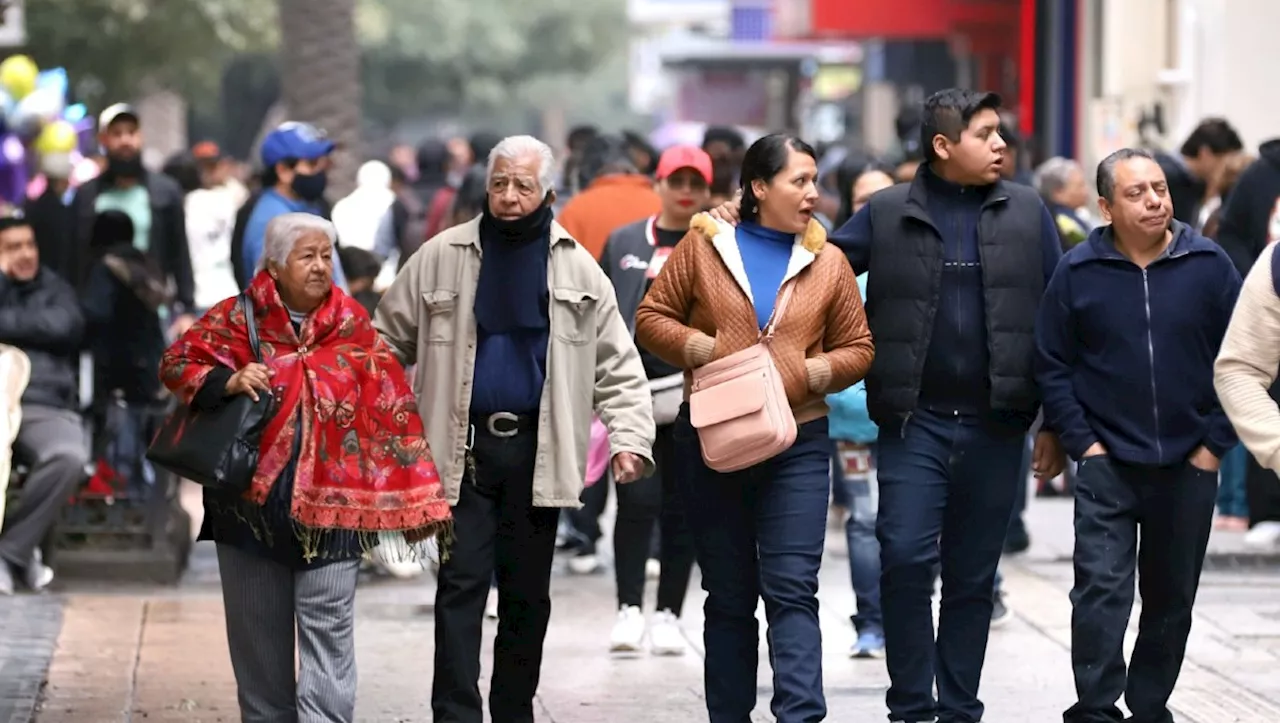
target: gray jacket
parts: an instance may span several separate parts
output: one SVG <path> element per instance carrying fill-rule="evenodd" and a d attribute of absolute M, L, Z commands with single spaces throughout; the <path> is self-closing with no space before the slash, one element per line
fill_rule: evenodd
<path fill-rule="evenodd" d="M 647 272 L 655 247 L 648 241 L 646 229 L 651 220 L 647 218 L 619 228 L 608 237 L 600 258 L 601 267 L 614 286 L 619 312 L 633 335 L 635 315 L 647 289 Z"/>

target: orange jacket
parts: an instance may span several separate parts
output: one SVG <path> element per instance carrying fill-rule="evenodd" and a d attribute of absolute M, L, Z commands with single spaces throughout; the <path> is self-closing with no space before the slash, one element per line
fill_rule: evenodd
<path fill-rule="evenodd" d="M 652 187 L 653 181 L 649 177 L 635 174 L 605 176 L 597 179 L 566 203 L 557 219 L 570 235 L 599 260 L 608 236 L 621 227 L 659 213 L 661 209 L 661 201 Z"/>

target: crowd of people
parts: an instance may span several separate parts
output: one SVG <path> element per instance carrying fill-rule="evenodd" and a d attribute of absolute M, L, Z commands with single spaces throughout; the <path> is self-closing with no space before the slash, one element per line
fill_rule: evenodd
<path fill-rule="evenodd" d="M 362 165 L 355 190 L 330 206 L 325 197 L 334 143 L 308 123 L 285 122 L 264 137 L 259 178 L 246 184 L 215 145 L 201 142 L 156 172 L 143 168 L 139 114 L 120 103 L 98 116 L 103 173 L 74 190 L 51 164 L 46 192 L 0 217 L 0 357 L 7 389 L 22 388 L 14 452 L 30 468 L 0 531 L 0 594 L 49 585 L 40 543 L 92 466 L 76 368 L 82 350 L 95 359 L 89 427 L 100 435 L 106 407 L 133 410 L 110 426 L 118 472 L 132 484 L 148 484 L 147 425 L 171 395 L 195 409 L 216 409 L 238 394 L 273 398 L 257 471 L 244 495 L 205 493 L 202 538 L 216 542 L 232 660 L 243 720 L 352 721 L 355 707 L 354 600 L 362 559 L 400 576 L 422 569 L 427 539 L 438 543 L 432 709 L 436 721 L 480 722 L 482 620 L 498 619 L 488 708 L 495 721 L 533 721 L 557 548 L 578 575 L 600 569 L 601 520 L 612 488 L 618 496 L 612 546 L 618 615 L 606 648 L 614 654 L 684 654 L 680 620 L 695 562 L 705 591 L 705 701 L 710 721 L 745 721 L 757 705 L 758 601 L 764 600 L 778 721 L 817 721 L 827 716 L 816 592 L 828 523 L 845 526 L 855 604 L 851 657 L 886 659 L 891 721 L 973 723 L 985 714 L 978 695 L 989 628 L 1008 620 L 998 561 L 1030 545 L 1021 517 L 1032 476 L 1039 494 L 1075 496 L 1072 656 L 1078 699 L 1063 720 L 1167 722 L 1211 527 L 1248 528 L 1253 545 L 1280 541 L 1280 410 L 1271 391 L 1280 363 L 1280 275 L 1269 243 L 1280 235 L 1280 140 L 1263 146 L 1255 161 L 1225 120 L 1200 123 L 1175 155 L 1123 148 L 1098 164 L 1092 204 L 1084 168 L 1067 157 L 1036 162 L 995 94 L 948 88 L 900 118 L 901 145 L 882 158 L 774 133 L 749 142 L 734 128 L 709 127 L 702 144 L 653 149 L 641 136 L 574 128 L 563 159 L 531 136 L 430 140 Z M 741 441 L 776 423 L 786 440 L 768 457 L 733 465 L 708 450 Z M 1137 643 L 1127 668 L 1122 650 L 1138 577 L 1143 600 Z M 655 613 L 645 617 L 645 578 L 657 577 Z M 764 377 L 731 370 L 766 358 Z M 941 580 L 937 630 L 931 603 Z"/>

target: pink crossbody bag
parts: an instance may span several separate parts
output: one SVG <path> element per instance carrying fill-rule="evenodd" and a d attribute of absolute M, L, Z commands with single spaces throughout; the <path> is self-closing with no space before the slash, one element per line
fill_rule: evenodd
<path fill-rule="evenodd" d="M 710 469 L 723 473 L 740 471 L 774 457 L 790 448 L 796 440 L 798 429 L 781 377 L 769 349 L 777 323 L 786 311 L 795 281 L 787 283 L 757 344 L 694 370 L 689 404 L 691 424 L 698 432 L 703 459 Z"/>

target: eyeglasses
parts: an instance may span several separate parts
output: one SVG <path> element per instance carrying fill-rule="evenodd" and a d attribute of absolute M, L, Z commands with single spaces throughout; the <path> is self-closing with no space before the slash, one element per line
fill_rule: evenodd
<path fill-rule="evenodd" d="M 682 190 L 686 189 L 696 191 L 700 191 L 708 188 L 708 184 L 703 177 L 696 175 L 676 175 L 670 176 L 663 180 L 666 185 L 674 190 Z"/>

